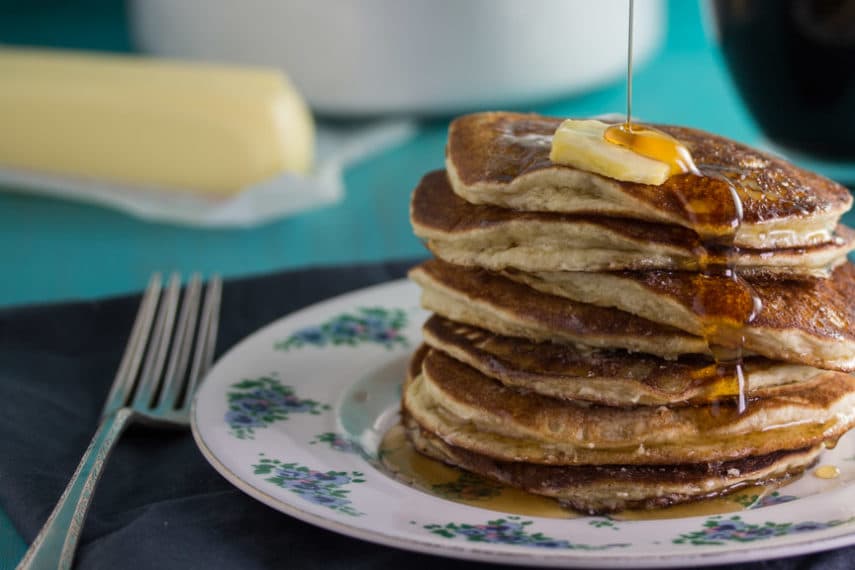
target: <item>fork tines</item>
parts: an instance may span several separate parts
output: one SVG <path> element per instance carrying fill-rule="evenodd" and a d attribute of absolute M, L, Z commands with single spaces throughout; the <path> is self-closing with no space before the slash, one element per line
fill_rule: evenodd
<path fill-rule="evenodd" d="M 153 275 L 143 296 L 127 347 L 103 411 L 104 416 L 122 407 L 132 406 L 136 411 L 153 413 L 175 421 L 181 421 L 189 415 L 189 405 L 198 383 L 212 363 L 217 331 L 218 315 L 222 284 L 218 275 L 208 281 L 203 301 L 201 276 L 197 273 L 192 275 L 181 298 L 181 278 L 176 272 L 170 276 L 166 289 L 162 290 L 160 273 Z"/>

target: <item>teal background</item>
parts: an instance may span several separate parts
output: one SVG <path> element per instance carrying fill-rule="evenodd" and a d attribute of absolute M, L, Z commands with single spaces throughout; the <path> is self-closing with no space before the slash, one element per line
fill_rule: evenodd
<path fill-rule="evenodd" d="M 442 166 L 447 119 L 424 121 L 417 136 L 396 147 L 357 164 L 345 172 L 346 198 L 339 204 L 252 229 L 238 230 L 202 230 L 148 223 L 99 207 L 33 196 L 8 188 L 0 194 L 0 306 L 119 294 L 141 288 L 153 270 L 218 272 L 228 277 L 311 265 L 346 263 L 423 255 L 424 249 L 411 233 L 407 219 L 409 193 L 423 173 Z M 700 5 L 692 0 L 671 0 L 668 5 L 668 32 L 664 49 L 653 61 L 638 70 L 634 79 L 634 113 L 647 121 L 683 124 L 713 131 L 751 144 L 759 141 L 759 132 L 735 93 L 719 55 L 703 27 Z M 123 2 L 116 0 L 34 1 L 0 0 L 0 43 L 127 51 L 131 49 Z M 578 116 L 624 111 L 626 85 L 621 82 L 596 92 L 531 107 L 535 111 L 559 115 Z M 0 510 L 0 570 L 13 567 L 26 546 Z"/>

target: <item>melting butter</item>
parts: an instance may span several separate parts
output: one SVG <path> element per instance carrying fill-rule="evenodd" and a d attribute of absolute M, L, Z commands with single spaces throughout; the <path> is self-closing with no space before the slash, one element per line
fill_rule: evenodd
<path fill-rule="evenodd" d="M 605 131 L 603 136 L 605 141 L 628 149 L 635 153 L 668 165 L 670 175 L 685 173 L 700 174 L 687 147 L 675 138 L 659 130 L 646 126 L 628 123 L 622 123 L 609 126 Z"/>
<path fill-rule="evenodd" d="M 655 185 L 662 185 L 671 175 L 671 166 L 667 163 L 641 154 L 628 147 L 607 141 L 605 137 L 610 125 L 599 120 L 578 120 L 568 119 L 561 123 L 553 135 L 550 156 L 551 162 L 576 168 L 618 180 Z"/>

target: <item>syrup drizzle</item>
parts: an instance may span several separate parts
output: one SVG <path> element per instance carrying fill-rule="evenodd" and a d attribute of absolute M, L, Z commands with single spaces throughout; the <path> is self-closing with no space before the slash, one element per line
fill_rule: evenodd
<path fill-rule="evenodd" d="M 627 107 L 626 119 L 625 123 L 628 128 L 632 123 L 631 119 L 632 113 L 632 59 L 634 11 L 634 0 L 629 0 L 628 28 L 627 55 L 627 99 L 626 103 Z"/>
<path fill-rule="evenodd" d="M 814 474 L 817 477 L 823 479 L 834 479 L 840 476 L 840 470 L 837 466 L 833 465 L 824 465 L 815 469 Z"/>
<path fill-rule="evenodd" d="M 471 506 L 513 515 L 565 519 L 578 518 L 583 514 L 561 504 L 560 500 L 535 494 L 490 480 L 485 477 L 440 462 L 417 451 L 406 435 L 406 429 L 400 424 L 395 424 L 386 432 L 378 449 L 378 455 L 383 470 L 391 477 L 420 491 L 448 500 Z M 775 492 L 777 486 L 745 486 L 737 485 L 715 496 L 694 502 L 657 509 L 626 510 L 610 515 L 613 520 L 652 520 L 704 516 L 736 512 L 752 507 L 764 497 Z"/>
<path fill-rule="evenodd" d="M 736 271 L 735 256 L 739 253 L 734 241 L 743 220 L 743 208 L 739 193 L 731 178 L 713 165 L 696 165 L 688 148 L 673 137 L 659 130 L 632 123 L 632 49 L 634 0 L 629 0 L 628 48 L 627 57 L 627 110 L 625 122 L 611 126 L 604 132 L 604 139 L 608 142 L 628 148 L 638 154 L 668 164 L 672 176 L 689 176 L 708 180 L 697 180 L 696 184 L 704 184 L 705 193 L 702 199 L 691 199 L 678 194 L 692 226 L 701 240 L 696 253 L 699 271 L 693 275 L 693 310 L 701 319 L 703 336 L 714 356 L 720 378 L 714 394 L 725 397 L 736 397 L 739 411 L 746 411 L 748 387 L 743 367 L 744 327 L 756 318 L 763 305 L 752 287 Z"/>
<path fill-rule="evenodd" d="M 568 519 L 579 517 L 579 513 L 563 507 L 557 500 L 548 497 L 537 495 L 492 481 L 481 476 L 446 464 L 418 452 L 407 436 L 405 428 L 400 424 L 395 424 L 384 436 L 377 453 L 385 472 L 392 477 L 423 492 L 448 500 L 468 505 L 515 515 Z"/>
<path fill-rule="evenodd" d="M 701 176 L 701 173 L 695 164 L 688 149 L 676 139 L 661 131 L 648 127 L 627 122 L 608 127 L 604 135 L 605 140 L 611 143 L 628 148 L 636 153 L 669 165 L 671 175 L 689 173 Z"/>

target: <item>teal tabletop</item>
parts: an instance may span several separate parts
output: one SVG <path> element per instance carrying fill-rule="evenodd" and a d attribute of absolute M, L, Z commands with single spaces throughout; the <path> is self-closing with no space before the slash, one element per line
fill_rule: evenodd
<path fill-rule="evenodd" d="M 407 217 L 409 193 L 423 173 L 441 166 L 448 118 L 423 121 L 414 137 L 352 166 L 345 173 L 346 197 L 337 204 L 250 229 L 197 229 L 145 222 L 106 208 L 31 195 L 9 187 L 0 191 L 0 306 L 112 295 L 139 289 L 154 270 L 218 272 L 228 277 L 320 264 L 336 264 L 418 256 L 426 252 L 411 232 Z M 701 4 L 688 0 L 671 0 L 668 6 L 668 30 L 663 50 L 650 62 L 638 70 L 634 81 L 634 113 L 648 121 L 683 124 L 709 130 L 749 143 L 757 143 L 760 134 L 734 90 L 715 45 L 704 26 Z M 119 0 L 79 0 L 30 3 L 13 0 L 0 0 L 0 43 L 72 47 L 125 51 L 131 49 L 123 3 Z M 619 83 L 582 96 L 530 106 L 529 110 L 558 115 L 581 116 L 624 111 L 625 83 Z M 0 570 L 13 567 L 26 546 L 0 511 Z"/>

